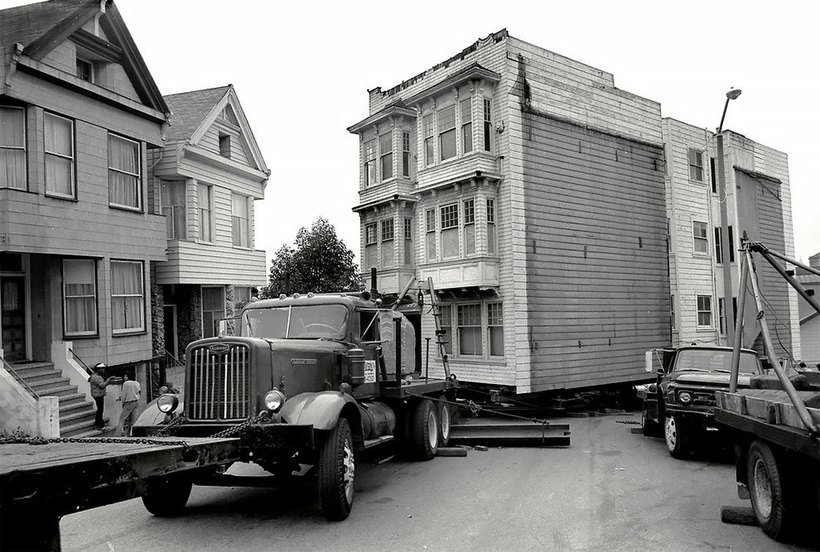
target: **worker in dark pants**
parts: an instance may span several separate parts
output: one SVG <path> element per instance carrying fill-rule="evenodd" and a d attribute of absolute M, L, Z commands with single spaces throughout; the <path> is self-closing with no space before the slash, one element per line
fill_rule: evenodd
<path fill-rule="evenodd" d="M 140 385 L 135 379 L 134 374 L 126 372 L 122 388 L 121 396 L 118 400 L 122 400 L 122 409 L 117 429 L 117 436 L 130 436 L 131 427 L 137 416 L 136 410 L 141 394 L 141 389 Z"/>
<path fill-rule="evenodd" d="M 108 420 L 104 417 L 104 402 L 107 391 L 107 386 L 115 379 L 113 375 L 104 380 L 102 372 L 107 368 L 104 363 L 100 362 L 93 367 L 89 382 L 91 395 L 96 405 L 96 413 L 93 428 L 100 430 L 104 429 L 105 424 Z"/>

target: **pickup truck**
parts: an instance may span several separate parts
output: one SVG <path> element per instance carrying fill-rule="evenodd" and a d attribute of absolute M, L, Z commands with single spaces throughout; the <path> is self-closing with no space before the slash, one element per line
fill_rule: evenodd
<path fill-rule="evenodd" d="M 688 457 L 703 440 L 707 431 L 717 431 L 718 427 L 715 421 L 716 391 L 729 389 L 732 355 L 732 347 L 692 345 L 673 349 L 669 348 L 647 351 L 645 358 L 646 372 L 657 374 L 657 381 L 638 390 L 643 399 L 642 424 L 642 434 L 649 436 L 663 434 L 669 452 L 672 457 L 679 459 Z M 738 387 L 749 388 L 752 376 L 764 374 L 756 351 L 742 348 L 740 356 Z"/>

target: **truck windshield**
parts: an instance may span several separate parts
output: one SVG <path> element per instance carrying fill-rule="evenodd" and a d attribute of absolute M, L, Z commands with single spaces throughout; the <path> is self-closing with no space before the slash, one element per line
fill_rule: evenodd
<path fill-rule="evenodd" d="M 348 311 L 343 305 L 309 305 L 289 306 L 261 309 L 250 309 L 245 311 L 242 316 L 242 335 L 253 337 L 289 339 L 317 339 L 321 338 L 336 339 L 342 339 L 346 334 Z"/>
<path fill-rule="evenodd" d="M 674 371 L 724 372 L 729 373 L 731 369 L 731 351 L 703 349 L 703 350 L 686 349 L 679 352 L 675 363 Z M 742 352 L 740 356 L 739 373 L 746 374 L 760 374 L 761 370 L 755 354 Z"/>

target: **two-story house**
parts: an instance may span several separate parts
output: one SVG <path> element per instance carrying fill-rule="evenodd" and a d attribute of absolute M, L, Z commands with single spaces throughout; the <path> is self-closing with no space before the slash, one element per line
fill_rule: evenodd
<path fill-rule="evenodd" d="M 150 276 L 153 263 L 165 261 L 165 219 L 154 205 L 148 177 L 149 151 L 160 146 L 169 111 L 113 2 L 96 0 L 55 0 L 0 11 L 0 269 L 3 363 L 20 375 L 29 369 L 34 398 L 58 394 L 63 434 L 71 431 L 72 410 L 87 402 L 83 393 L 64 391 L 64 383 L 83 384 L 87 376 L 78 362 L 91 366 L 100 361 L 110 365 L 136 363 L 152 358 Z M 3 369 L 4 385 L 0 385 L 0 398 L 5 406 L 16 388 Z"/>
<path fill-rule="evenodd" d="M 794 245 L 787 155 L 729 130 L 723 132 L 722 160 L 720 156 L 715 133 L 669 118 L 662 121 L 666 159 L 666 186 L 670 241 L 669 272 L 672 309 L 672 344 L 676 346 L 694 342 L 729 345 L 733 343 L 733 322 L 737 308 L 741 255 L 738 249 L 743 235 L 789 257 L 794 258 Z M 768 318 L 778 356 L 801 359 L 797 295 L 767 262 L 756 262 L 759 282 L 766 301 Z M 763 351 L 755 318 L 756 310 L 749 296 L 744 319 L 744 345 Z"/>
<path fill-rule="evenodd" d="M 155 308 L 162 308 L 162 315 L 156 317 L 154 332 L 157 350 L 180 358 L 191 340 L 218 335 L 218 321 L 232 316 L 252 295 L 252 289 L 266 281 L 266 252 L 254 248 L 254 200 L 262 200 L 269 173 L 233 86 L 228 86 L 164 96 L 172 114 L 165 147 L 151 152 L 149 159 L 154 188 L 161 191 L 154 200 L 165 216 L 165 234 L 167 241 L 167 262 L 157 264 L 154 280 L 158 287 Z"/>
<path fill-rule="evenodd" d="M 658 103 L 618 89 L 611 74 L 516 39 L 503 30 L 475 43 L 453 57 L 388 90 L 369 90 L 369 116 L 347 129 L 360 137 L 360 202 L 354 209 L 360 216 L 362 267 L 378 269 L 380 291 L 397 293 L 412 276 L 423 282 L 432 277 L 441 305 L 441 317 L 452 371 L 463 381 L 500 386 L 520 394 L 628 382 L 642 378 L 642 351 L 670 341 L 663 142 Z M 426 307 L 417 310 L 423 336 L 433 338 L 434 322 Z M 429 371 L 442 373 L 438 355 L 432 355 Z"/>

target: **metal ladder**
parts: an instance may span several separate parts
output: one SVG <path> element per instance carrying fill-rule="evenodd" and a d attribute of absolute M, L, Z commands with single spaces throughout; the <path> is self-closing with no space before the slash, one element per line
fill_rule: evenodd
<path fill-rule="evenodd" d="M 428 277 L 428 288 L 431 308 L 431 312 L 435 322 L 435 328 L 436 341 L 444 370 L 446 379 L 450 379 L 449 357 L 445 347 L 447 343 L 444 339 L 444 331 L 441 327 L 441 313 L 440 308 L 436 300 L 436 296 L 434 287 L 432 277 Z"/>

